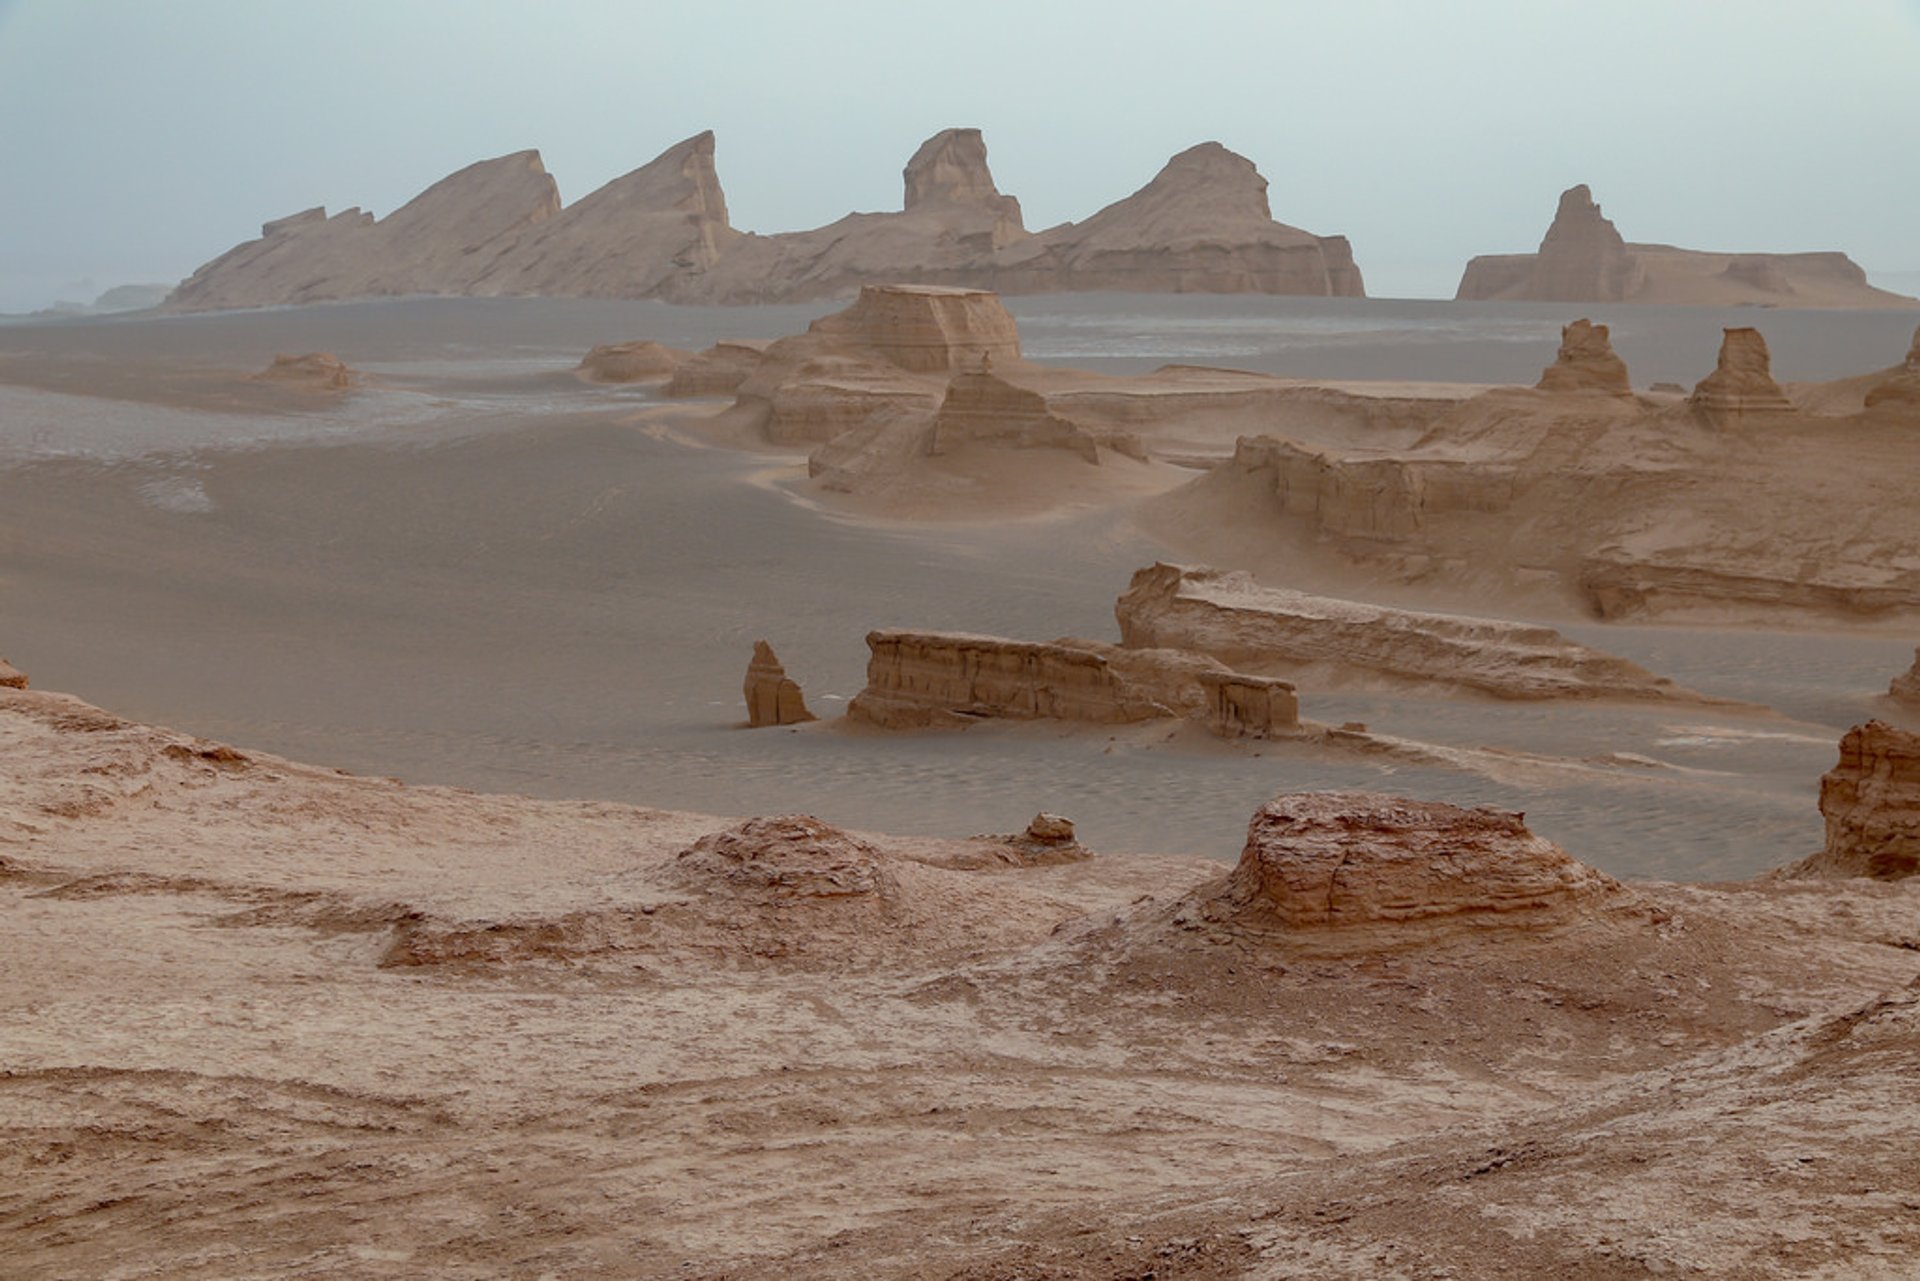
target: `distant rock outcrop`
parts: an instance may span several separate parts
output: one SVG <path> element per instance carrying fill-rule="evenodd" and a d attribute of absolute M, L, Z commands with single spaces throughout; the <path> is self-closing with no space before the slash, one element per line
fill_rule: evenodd
<path fill-rule="evenodd" d="M 5 658 L 0 658 L 0 688 L 8 688 L 24 690 L 28 688 L 29 684 L 27 675 L 12 665 Z"/>
<path fill-rule="evenodd" d="M 1715 371 L 1696 385 L 1689 403 L 1712 417 L 1747 413 L 1789 411 L 1794 407 L 1771 376 L 1769 351 L 1764 338 L 1758 330 L 1748 327 L 1726 328 Z"/>
<path fill-rule="evenodd" d="M 1253 817 L 1240 861 L 1222 889 L 1203 906 L 1212 920 L 1295 932 L 1385 926 L 1397 941 L 1416 939 L 1425 931 L 1448 925 L 1526 929 L 1561 924 L 1621 890 L 1618 883 L 1529 831 L 1521 814 L 1485 807 L 1471 809 L 1368 792 L 1283 794 L 1260 808 Z"/>
<path fill-rule="evenodd" d="M 1594 324 L 1583 318 L 1563 327 L 1561 344 L 1554 363 L 1544 370 L 1537 386 L 1539 390 L 1555 392 L 1595 391 L 1617 396 L 1631 396 L 1632 390 L 1626 365 L 1611 347 L 1609 326 Z"/>
<path fill-rule="evenodd" d="M 648 340 L 598 345 L 590 350 L 577 368 L 577 372 L 590 381 L 608 383 L 629 383 L 668 380 L 684 362 L 692 359 L 693 353 Z"/>
<path fill-rule="evenodd" d="M 1920 736 L 1874 720 L 1849 730 L 1841 740 L 1838 764 L 1821 779 L 1819 805 L 1827 824 L 1824 850 L 1785 871 L 1789 877 L 1864 877 L 1895 881 L 1920 874 Z"/>
<path fill-rule="evenodd" d="M 1315 236 L 1272 220 L 1264 180 L 1245 158 L 1209 142 L 1177 155 L 1148 186 L 1079 223 L 1029 234 L 1016 199 L 995 187 L 979 129 L 947 129 L 924 142 L 904 168 L 904 208 L 886 213 L 853 213 L 823 228 L 764 236 L 733 229 L 714 163 L 714 137 L 702 132 L 564 209 L 537 153 L 522 152 L 473 165 L 441 181 L 385 220 L 352 209 L 330 218 L 318 207 L 265 223 L 259 240 L 247 242 L 203 266 L 167 299 L 174 310 L 201 310 L 407 294 L 649 297 L 694 304 L 794 301 L 844 294 L 862 285 L 903 280 L 1016 292 L 1107 289 L 1360 295 L 1364 290 L 1345 238 Z"/>
<path fill-rule="evenodd" d="M 359 383 L 360 375 L 331 353 L 317 352 L 300 355 L 277 354 L 267 369 L 255 376 L 260 380 L 311 390 L 334 391 L 350 389 Z"/>
<path fill-rule="evenodd" d="M 1554 218 L 1536 254 L 1481 255 L 1468 262 L 1455 297 L 1461 300 L 1524 300 L 1578 302 L 1626 302 L 1721 306 L 1767 304 L 1801 307 L 1911 307 L 1916 300 L 1871 287 L 1863 270 L 1842 253 L 1737 254 L 1691 251 L 1667 245 L 1626 242 L 1583 183 L 1562 193 Z"/>
<path fill-rule="evenodd" d="M 1914 664 L 1908 671 L 1894 678 L 1889 689 L 1889 697 L 1920 709 L 1920 649 L 1916 649 Z"/>
<path fill-rule="evenodd" d="M 1158 563 L 1138 571 L 1114 608 L 1125 646 L 1169 648 L 1208 655 L 1243 671 L 1289 673 L 1310 670 L 1473 691 L 1514 699 L 1585 698 L 1700 700 L 1700 696 L 1627 661 L 1574 642 L 1550 628 L 1505 621 L 1407 611 L 1261 586 L 1246 574 Z"/>
<path fill-rule="evenodd" d="M 1885 378 L 1874 385 L 1865 393 L 1864 404 L 1869 409 L 1878 407 L 1884 410 L 1920 411 L 1920 329 L 1916 329 L 1912 345 L 1903 363 L 1890 371 Z"/>
<path fill-rule="evenodd" d="M 789 677 L 769 644 L 762 640 L 756 642 L 745 676 L 743 691 L 749 714 L 749 725 L 753 727 L 789 725 L 812 721 L 817 718 L 806 708 L 800 686 Z"/>

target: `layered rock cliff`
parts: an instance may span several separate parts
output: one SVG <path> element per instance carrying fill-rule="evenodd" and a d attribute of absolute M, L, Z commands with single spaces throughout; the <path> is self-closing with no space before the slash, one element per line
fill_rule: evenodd
<path fill-rule="evenodd" d="M 1875 720 L 1849 730 L 1841 740 L 1837 765 L 1820 780 L 1819 806 L 1826 823 L 1824 849 L 1786 871 L 1789 876 L 1865 877 L 1898 881 L 1920 873 L 1920 736 Z"/>
<path fill-rule="evenodd" d="M 259 238 L 205 264 L 167 300 L 173 310 L 201 310 L 402 294 L 583 296 L 728 303 L 791 301 L 845 294 L 864 284 L 904 280 L 1020 292 L 1101 289 L 1361 295 L 1362 281 L 1344 237 L 1317 237 L 1272 219 L 1264 180 L 1245 158 L 1210 142 L 1177 155 L 1149 185 L 1082 222 L 1029 234 L 1017 199 L 996 189 L 979 129 L 947 129 L 924 142 L 903 170 L 903 207 L 894 212 L 854 213 L 826 227 L 768 236 L 733 229 L 714 162 L 714 135 L 704 131 L 564 209 L 536 151 L 479 163 L 445 179 L 384 220 L 353 209 L 328 219 L 319 207 L 266 223 Z"/>
<path fill-rule="evenodd" d="M 1908 307 L 1917 301 L 1870 286 L 1863 270 L 1842 252 L 1772 254 L 1701 252 L 1666 245 L 1627 242 L 1582 183 L 1567 190 L 1560 197 L 1555 216 L 1536 254 L 1481 255 L 1468 262 L 1456 293 L 1456 299 L 1644 303 L 1723 306 L 1757 304 L 1802 307 Z"/>

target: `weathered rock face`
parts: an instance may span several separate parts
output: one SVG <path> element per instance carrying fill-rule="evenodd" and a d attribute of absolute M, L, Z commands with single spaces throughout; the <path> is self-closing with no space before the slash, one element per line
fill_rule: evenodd
<path fill-rule="evenodd" d="M 800 686 L 789 678 L 770 645 L 763 640 L 756 642 L 745 676 L 743 691 L 748 710 L 750 727 L 799 724 L 817 719 L 806 708 Z"/>
<path fill-rule="evenodd" d="M 1863 270 L 1842 253 L 1734 254 L 1680 249 L 1670 245 L 1626 242 L 1583 184 L 1563 192 L 1552 223 L 1536 254 L 1479 255 L 1468 263 L 1455 296 L 1462 300 L 1620 301 L 1684 305 L 1776 304 L 1803 307 L 1910 307 L 1914 300 L 1870 286 Z"/>
<path fill-rule="evenodd" d="M 704 837 L 679 854 L 674 869 L 677 880 L 747 899 L 776 901 L 873 898 L 898 892 L 897 881 L 880 852 L 872 844 L 806 814 L 747 819 L 731 828 Z"/>
<path fill-rule="evenodd" d="M 1205 904 L 1208 916 L 1249 926 L 1276 926 L 1289 931 L 1317 931 L 1359 927 L 1390 927 L 1398 939 L 1416 939 L 1436 926 L 1453 925 L 1523 929 L 1563 924 L 1620 890 L 1617 883 L 1529 831 L 1520 814 L 1491 808 L 1470 809 L 1367 792 L 1283 794 L 1254 814 L 1242 855 L 1224 890 Z"/>
<path fill-rule="evenodd" d="M 927 140 L 904 167 L 905 207 L 894 213 L 854 213 L 826 227 L 766 237 L 732 229 L 714 162 L 714 135 L 702 132 L 563 210 L 536 153 L 525 152 L 476 165 L 447 178 L 385 221 L 353 209 L 329 219 L 318 207 L 265 224 L 262 236 L 201 267 L 167 302 L 175 310 L 268 305 L 405 293 L 649 297 L 692 303 L 793 301 L 840 295 L 859 285 L 903 280 L 1024 292 L 1107 288 L 1361 295 L 1362 281 L 1344 237 L 1316 237 L 1272 220 L 1264 181 L 1247 160 L 1211 143 L 1182 152 L 1145 189 L 1084 221 L 1032 236 L 1024 228 L 1018 201 L 995 187 L 978 129 L 948 129 Z"/>
<path fill-rule="evenodd" d="M 1561 344 L 1554 364 L 1544 370 L 1537 386 L 1540 390 L 1556 392 L 1595 391 L 1618 396 L 1630 396 L 1632 391 L 1627 368 L 1611 347 L 1609 326 L 1594 324 L 1583 318 L 1563 327 Z"/>
<path fill-rule="evenodd" d="M 1869 408 L 1881 407 L 1885 410 L 1920 411 L 1920 329 L 1916 329 L 1912 346 L 1902 364 L 1891 371 L 1887 377 L 1868 390 L 1865 396 L 1865 405 Z"/>
<path fill-rule="evenodd" d="M 680 365 L 692 358 L 692 353 L 648 340 L 598 345 L 590 350 L 577 368 L 578 373 L 591 381 L 609 383 L 629 383 L 666 380 L 672 376 Z"/>
<path fill-rule="evenodd" d="M 693 397 L 732 394 L 759 365 L 768 343 L 745 340 L 724 340 L 678 364 L 664 389 L 666 395 L 674 397 Z"/>
<path fill-rule="evenodd" d="M 1920 649 L 1916 649 L 1914 664 L 1908 671 L 1894 678 L 1889 689 L 1889 696 L 1897 700 L 1920 708 Z"/>
<path fill-rule="evenodd" d="M 1689 401 L 1694 407 L 1711 415 L 1719 415 L 1792 410 L 1792 405 L 1770 374 L 1770 355 L 1764 338 L 1756 328 L 1726 328 L 1715 372 L 1697 384 Z"/>
<path fill-rule="evenodd" d="M 26 690 L 29 684 L 27 675 L 13 666 L 5 658 L 0 658 L 0 688 L 8 688 Z"/>
<path fill-rule="evenodd" d="M 1198 679 L 1207 696 L 1206 719 L 1210 730 L 1218 736 L 1230 738 L 1245 737 L 1268 738 L 1299 727 L 1299 707 L 1295 685 L 1283 680 L 1234 672 L 1202 672 Z"/>
<path fill-rule="evenodd" d="M 848 717 L 890 729 L 964 724 L 979 719 L 1058 719 L 1121 724 L 1181 714 L 1186 709 L 1155 696 L 1167 692 L 1149 688 L 1116 667 L 1105 647 L 1089 642 L 1037 643 L 958 633 L 875 631 L 867 634 L 870 655 L 866 688 L 848 705 Z M 1195 680 L 1189 699 L 1197 703 L 1200 688 Z"/>
<path fill-rule="evenodd" d="M 858 348 L 909 372 L 923 373 L 981 369 L 994 361 L 1017 362 L 1021 355 L 1016 323 L 995 294 L 987 290 L 915 285 L 872 285 L 864 287 L 850 307 L 812 322 L 807 333 L 830 342 Z"/>
<path fill-rule="evenodd" d="M 1144 461 L 1146 453 L 1137 435 L 1123 430 L 1080 423 L 1054 412 L 1041 393 L 1016 385 L 992 373 L 984 370 L 954 374 L 933 424 L 929 448 L 932 454 L 950 453 L 971 444 L 983 443 L 1024 448 L 1062 449 L 1075 453 L 1089 463 L 1099 464 L 1101 447 Z"/>
<path fill-rule="evenodd" d="M 926 140 L 910 159 L 903 172 L 905 190 L 904 211 L 910 213 L 923 209 L 961 206 L 985 209 L 993 215 L 992 247 L 998 249 L 1026 235 L 1018 199 L 999 192 L 988 167 L 985 142 L 979 129 L 947 129 Z"/>
<path fill-rule="evenodd" d="M 1813 877 L 1867 877 L 1883 880 L 1905 879 L 1920 872 L 1920 737 L 1875 720 L 1849 730 L 1841 740 L 1838 764 L 1821 779 L 1819 806 L 1827 823 L 1824 850 L 1787 870 L 1786 875 Z"/>
<path fill-rule="evenodd" d="M 1213 141 L 1179 152 L 1146 187 L 1079 223 L 1054 228 L 1006 249 L 995 264 L 993 282 L 1006 293 L 1117 289 L 1150 292 L 1245 292 L 1363 297 L 1365 288 L 1345 237 L 1321 237 L 1273 220 L 1265 181 L 1251 162 Z"/>
<path fill-rule="evenodd" d="M 1138 571 L 1114 608 L 1125 646 L 1170 648 L 1209 655 L 1236 669 L 1272 673 L 1309 669 L 1481 692 L 1507 698 L 1696 699 L 1700 697 L 1629 662 L 1574 642 L 1552 629 L 1504 621 L 1406 611 L 1260 586 L 1248 574 L 1159 563 Z"/>
<path fill-rule="evenodd" d="M 331 391 L 348 390 L 360 382 L 359 374 L 330 353 L 317 352 L 300 355 L 277 354 L 267 369 L 255 376 L 261 380 L 311 390 Z"/>

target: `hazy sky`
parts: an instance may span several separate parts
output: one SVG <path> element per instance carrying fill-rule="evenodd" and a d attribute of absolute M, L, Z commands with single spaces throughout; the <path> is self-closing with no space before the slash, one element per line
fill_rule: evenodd
<path fill-rule="evenodd" d="M 1142 186 L 1175 150 L 1212 138 L 1250 157 L 1267 177 L 1276 217 L 1319 233 L 1346 233 L 1375 296 L 1450 296 L 1468 256 L 1534 249 L 1563 187 L 1585 181 L 1628 238 L 1734 251 L 1846 250 L 1880 279 L 1913 292 L 1920 274 L 1920 0 L 1338 0 L 988 0 L 925 6 L 906 0 L 524 0 L 0 0 L 0 311 L 44 304 L 78 286 L 176 279 L 278 216 L 315 204 L 388 212 L 443 174 L 480 158 L 537 146 L 569 202 L 705 127 L 718 132 L 718 167 L 736 226 L 768 232 L 818 225 L 853 209 L 898 209 L 901 166 L 922 138 L 949 124 L 983 127 L 998 185 L 1021 198 L 1030 228 L 1082 217 Z"/>

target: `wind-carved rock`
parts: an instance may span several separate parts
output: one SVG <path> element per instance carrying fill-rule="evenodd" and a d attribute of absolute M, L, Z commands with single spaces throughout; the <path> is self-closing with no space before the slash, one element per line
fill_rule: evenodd
<path fill-rule="evenodd" d="M 1769 351 L 1764 338 L 1756 328 L 1726 328 L 1715 371 L 1696 385 L 1689 403 L 1709 416 L 1718 417 L 1759 412 L 1789 411 L 1793 407 L 1771 375 Z"/>
<path fill-rule="evenodd" d="M 1821 779 L 1819 805 L 1826 824 L 1824 850 L 1785 871 L 1788 876 L 1819 877 L 1867 877 L 1883 880 L 1905 879 L 1920 872 L 1920 736 L 1875 720 L 1850 729 L 1840 742 L 1838 764 Z"/>
<path fill-rule="evenodd" d="M 1534 270 L 1523 294 L 1527 299 L 1543 301 L 1619 300 L 1629 295 L 1637 281 L 1637 267 L 1614 223 L 1605 217 L 1584 183 L 1561 194 L 1555 217 L 1540 245 Z"/>
<path fill-rule="evenodd" d="M 928 451 L 934 455 L 947 454 L 971 444 L 985 443 L 1023 448 L 1063 449 L 1077 454 L 1088 463 L 1099 464 L 1102 447 L 1143 462 L 1147 454 L 1137 435 L 1118 428 L 1089 426 L 1053 412 L 1043 394 L 1011 383 L 987 369 L 954 374 L 933 424 Z"/>
<path fill-rule="evenodd" d="M 1912 345 L 1903 363 L 1892 370 L 1886 378 L 1869 389 L 1865 396 L 1865 405 L 1870 409 L 1920 411 L 1920 328 L 1916 328 Z"/>
<path fill-rule="evenodd" d="M 1894 678 L 1889 689 L 1889 696 L 1896 700 L 1920 709 L 1920 649 L 1916 649 L 1914 664 L 1908 671 Z"/>
<path fill-rule="evenodd" d="M 693 353 L 647 340 L 597 345 L 590 350 L 577 368 L 578 374 L 592 381 L 607 383 L 630 383 L 668 380 L 681 365 L 692 358 Z"/>
<path fill-rule="evenodd" d="M 5 658 L 0 658 L 0 688 L 9 688 L 23 690 L 28 689 L 29 683 L 27 675 L 12 665 Z"/>
<path fill-rule="evenodd" d="M 999 192 L 987 164 L 987 152 L 981 131 L 972 127 L 943 130 L 923 143 L 903 169 L 905 213 L 957 206 L 985 209 L 995 216 L 991 234 L 991 247 L 996 250 L 1026 235 L 1019 203 L 1015 197 Z"/>
<path fill-rule="evenodd" d="M 308 390 L 329 391 L 349 390 L 360 382 L 360 375 L 335 356 L 323 351 L 299 355 L 278 354 L 267 369 L 256 375 L 256 379 Z"/>
<path fill-rule="evenodd" d="M 675 368 L 663 391 L 669 397 L 695 397 L 733 394 L 757 368 L 769 344 L 765 341 L 741 340 L 722 340 L 709 348 L 692 356 Z"/>
<path fill-rule="evenodd" d="M 1198 679 L 1207 696 L 1206 718 L 1209 730 L 1221 737 L 1270 738 L 1299 728 L 1299 706 L 1296 688 L 1293 683 L 1281 679 L 1234 672 L 1202 672 Z"/>
<path fill-rule="evenodd" d="M 1398 940 L 1415 939 L 1445 926 L 1522 929 L 1564 924 L 1622 891 L 1618 883 L 1528 830 L 1520 813 L 1413 800 L 1371 792 L 1282 794 L 1254 814 L 1241 858 L 1222 891 L 1205 902 L 1204 913 L 1215 921 L 1303 933 L 1373 927 Z"/>
<path fill-rule="evenodd" d="M 817 718 L 806 708 L 800 686 L 789 677 L 768 642 L 761 640 L 755 642 L 753 654 L 746 671 L 743 690 L 751 727 L 789 725 L 812 721 Z"/>
<path fill-rule="evenodd" d="M 1626 364 L 1611 348 L 1609 327 L 1583 318 L 1563 327 L 1561 344 L 1554 363 L 1544 370 L 1537 386 L 1540 390 L 1554 392 L 1595 391 L 1618 396 L 1631 396 L 1632 392 Z"/>
<path fill-rule="evenodd" d="M 1018 362 L 1021 357 L 1017 324 L 993 292 L 981 289 L 916 285 L 871 285 L 863 287 L 853 305 L 811 323 L 806 334 L 829 344 L 843 344 L 871 354 L 903 370 L 918 373 L 979 370 L 991 361 Z"/>

